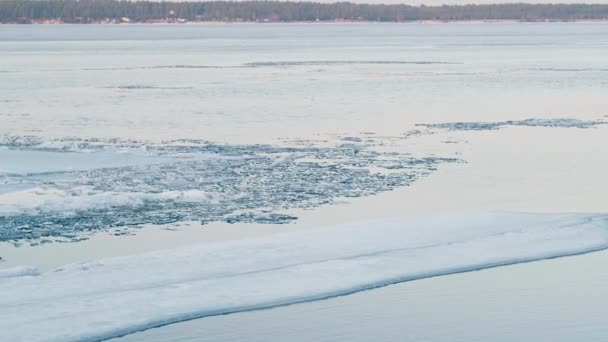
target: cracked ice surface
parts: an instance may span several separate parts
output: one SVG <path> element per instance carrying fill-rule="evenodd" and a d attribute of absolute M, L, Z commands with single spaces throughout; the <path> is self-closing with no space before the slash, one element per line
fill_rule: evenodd
<path fill-rule="evenodd" d="M 347 140 L 328 147 L 304 146 L 293 147 L 262 145 L 218 145 L 202 141 L 188 140 L 172 141 L 160 144 L 148 144 L 134 141 L 69 139 L 45 141 L 32 137 L 4 136 L 0 141 L 1 152 L 15 158 L 24 153 L 39 153 L 35 158 L 20 156 L 25 160 L 39 160 L 40 166 L 30 165 L 29 170 L 9 169 L 0 172 L 0 241 L 11 241 L 19 245 L 25 241 L 33 244 L 55 241 L 76 241 L 95 231 L 135 227 L 145 224 L 168 224 L 187 221 L 211 222 L 218 221 L 228 222 L 287 223 L 298 218 L 284 211 L 291 209 L 310 208 L 333 203 L 338 198 L 367 196 L 409 185 L 436 169 L 440 164 L 458 162 L 456 158 L 429 156 L 418 157 L 392 152 L 379 152 L 367 145 Z"/>

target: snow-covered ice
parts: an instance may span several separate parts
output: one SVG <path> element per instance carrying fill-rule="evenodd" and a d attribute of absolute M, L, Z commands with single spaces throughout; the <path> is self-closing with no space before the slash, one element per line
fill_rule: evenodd
<path fill-rule="evenodd" d="M 40 274 L 39 270 L 33 266 L 18 266 L 14 267 L 0 269 L 0 279 L 5 278 L 11 278 L 25 276 L 36 276 Z"/>
<path fill-rule="evenodd" d="M 5 277 L 0 279 L 0 340 L 57 341 L 78 341 L 101 340 L 188 319 L 270 307 L 337 296 L 404 281 L 516 263 L 575 254 L 608 248 L 608 214 L 533 214 L 498 212 L 469 212 L 425 217 L 382 219 L 277 235 L 271 237 L 190 247 L 68 265 L 39 275 Z"/>

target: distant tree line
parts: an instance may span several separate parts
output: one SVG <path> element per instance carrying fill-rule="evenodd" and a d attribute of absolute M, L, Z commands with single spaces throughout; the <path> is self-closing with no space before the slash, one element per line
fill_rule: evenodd
<path fill-rule="evenodd" d="M 70 23 L 78 22 L 82 23 L 115 21 L 145 22 L 156 21 L 259 21 L 281 22 L 304 21 L 335 21 L 339 20 L 397 22 L 427 20 L 448 21 L 483 20 L 553 21 L 598 20 L 608 19 L 608 5 L 578 4 L 504 4 L 485 5 L 421 6 L 370 4 L 356 4 L 347 2 L 331 3 L 262 1 L 235 2 L 231 1 L 191 2 L 163 2 L 141 1 L 108 0 L 0 0 L 0 23 L 27 23 L 54 20 Z"/>

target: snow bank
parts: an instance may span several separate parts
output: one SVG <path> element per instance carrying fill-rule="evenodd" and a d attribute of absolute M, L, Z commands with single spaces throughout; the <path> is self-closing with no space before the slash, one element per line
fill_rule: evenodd
<path fill-rule="evenodd" d="M 55 341 L 100 340 L 189 319 L 327 298 L 390 284 L 433 276 L 600 250 L 608 247 L 608 215 L 580 214 L 524 214 L 493 212 L 439 215 L 431 217 L 387 219 L 337 226 L 311 231 L 290 233 L 265 238 L 220 243 L 70 265 L 33 277 L 0 278 L 0 340 Z"/>

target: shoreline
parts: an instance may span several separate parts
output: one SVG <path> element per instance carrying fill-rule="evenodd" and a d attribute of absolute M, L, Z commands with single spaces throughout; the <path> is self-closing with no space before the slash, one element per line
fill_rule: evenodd
<path fill-rule="evenodd" d="M 426 24 L 430 25 L 445 24 L 589 24 L 608 23 L 608 17 L 607 19 L 591 20 L 537 20 L 533 21 L 511 20 L 424 20 L 402 21 L 371 21 L 349 20 L 321 21 L 223 21 L 219 20 L 209 21 L 187 21 L 183 22 L 169 21 L 153 21 L 131 22 L 112 22 L 100 21 L 75 23 L 56 20 L 52 20 L 34 21 L 25 23 L 13 22 L 0 22 L 0 25 L 13 25 L 17 26 L 28 25 L 121 25 L 129 26 L 136 25 L 157 25 L 161 26 L 174 25 L 209 25 L 213 24 L 224 25 L 231 24 L 240 25 L 261 24 L 266 25 L 271 24 L 309 24 L 313 25 L 334 24 L 393 24 L 397 25 L 408 24 Z"/>

